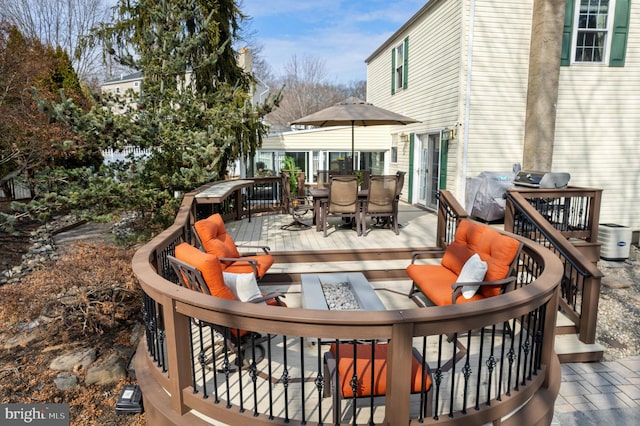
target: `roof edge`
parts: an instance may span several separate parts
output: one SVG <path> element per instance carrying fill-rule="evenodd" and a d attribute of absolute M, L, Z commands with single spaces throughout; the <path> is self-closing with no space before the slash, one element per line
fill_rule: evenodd
<path fill-rule="evenodd" d="M 386 50 L 393 40 L 395 39 L 416 21 L 431 8 L 435 4 L 436 4 L 441 0 L 428 0 L 426 4 L 419 10 L 406 22 L 395 32 L 380 46 L 370 55 L 364 61 L 367 65 L 375 57 L 385 50 Z"/>

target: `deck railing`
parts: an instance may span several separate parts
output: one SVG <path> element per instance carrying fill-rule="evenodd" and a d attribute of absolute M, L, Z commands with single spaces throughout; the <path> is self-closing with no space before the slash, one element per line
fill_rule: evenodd
<path fill-rule="evenodd" d="M 146 334 L 135 357 L 135 371 L 143 393 L 148 424 L 206 424 L 215 421 L 230 424 L 301 424 L 318 425 L 332 423 L 333 398 L 324 398 L 329 382 L 324 369 L 323 354 L 329 349 L 322 343 L 328 339 L 342 346 L 367 342 L 374 345 L 389 344 L 386 398 L 366 398 L 365 402 L 345 401 L 339 408 L 342 422 L 353 424 L 453 424 L 550 424 L 560 383 L 559 361 L 553 349 L 558 290 L 563 268 L 554 254 L 529 240 L 516 236 L 524 245 L 517 268 L 517 290 L 485 300 L 461 305 L 370 312 L 362 311 L 324 311 L 254 305 L 206 296 L 176 285 L 167 271 L 166 257 L 178 243 L 189 239 L 185 231 L 192 215 L 193 195 L 188 194 L 174 224 L 138 251 L 134 257 L 133 267 L 144 293 L 144 317 Z M 407 362 L 415 347 L 432 372 L 433 386 L 415 395 L 410 394 L 411 363 Z M 251 330 L 247 341 L 238 342 L 232 329 Z M 233 342 L 244 343 L 244 351 L 232 351 Z M 426 399 L 432 402 L 433 411 L 424 411 Z M 441 254 L 442 248 L 434 248 L 434 257 Z"/>
<path fill-rule="evenodd" d="M 555 252 L 562 262 L 564 271 L 561 288 L 560 309 L 574 324 L 580 340 L 585 343 L 594 343 L 596 335 L 597 313 L 602 274 L 595 265 L 598 255 L 592 250 L 580 250 L 569 239 L 580 240 L 590 243 L 589 247 L 599 248 L 597 240 L 600 199 L 601 190 L 577 188 L 566 190 L 511 190 L 507 192 L 507 204 L 505 220 L 505 229 L 536 242 Z"/>

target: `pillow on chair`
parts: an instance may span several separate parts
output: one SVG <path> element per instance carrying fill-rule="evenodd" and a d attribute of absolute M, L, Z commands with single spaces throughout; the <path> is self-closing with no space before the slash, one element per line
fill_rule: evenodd
<path fill-rule="evenodd" d="M 488 267 L 487 263 L 481 260 L 480 256 L 476 253 L 469 258 L 464 264 L 456 282 L 458 283 L 473 282 L 480 282 L 484 280 Z M 462 294 L 465 299 L 469 299 L 473 297 L 480 286 L 474 285 L 476 286 L 462 286 Z"/>
<path fill-rule="evenodd" d="M 257 284 L 255 274 L 251 273 L 238 273 L 240 274 L 223 272 L 224 281 L 226 286 L 230 289 L 236 298 L 241 301 L 247 302 L 263 296 Z"/>

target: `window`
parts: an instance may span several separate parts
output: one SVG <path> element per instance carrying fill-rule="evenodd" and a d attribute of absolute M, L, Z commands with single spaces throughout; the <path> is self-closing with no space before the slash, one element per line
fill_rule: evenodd
<path fill-rule="evenodd" d="M 608 62 L 610 66 L 624 66 L 630 10 L 630 0 L 566 0 L 565 19 L 563 34 L 561 64 L 566 66 L 572 63 L 586 63 L 603 64 Z"/>
<path fill-rule="evenodd" d="M 392 49 L 392 54 L 391 58 L 392 66 L 392 73 L 391 77 L 392 85 L 392 94 L 395 94 L 396 90 L 408 89 L 408 44 L 409 40 L 407 36 L 403 42 Z"/>
<path fill-rule="evenodd" d="M 403 44 L 402 44 L 395 48 L 395 53 L 396 58 L 395 63 L 395 75 L 396 89 L 403 89 L 403 84 L 404 70 L 403 72 L 404 64 L 404 53 Z"/>
<path fill-rule="evenodd" d="M 609 0 L 581 0 L 579 9 L 577 13 L 576 37 L 574 62 L 603 62 L 605 57 L 605 48 L 608 36 L 609 28 Z"/>

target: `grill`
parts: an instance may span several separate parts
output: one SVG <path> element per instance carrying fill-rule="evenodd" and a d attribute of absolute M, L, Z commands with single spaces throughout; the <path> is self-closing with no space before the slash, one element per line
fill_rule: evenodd
<path fill-rule="evenodd" d="M 514 179 L 514 185 L 523 186 L 533 188 L 543 188 L 547 189 L 551 188 L 556 189 L 567 187 L 570 179 L 570 173 L 564 173 L 540 172 L 532 171 L 519 171 Z"/>

